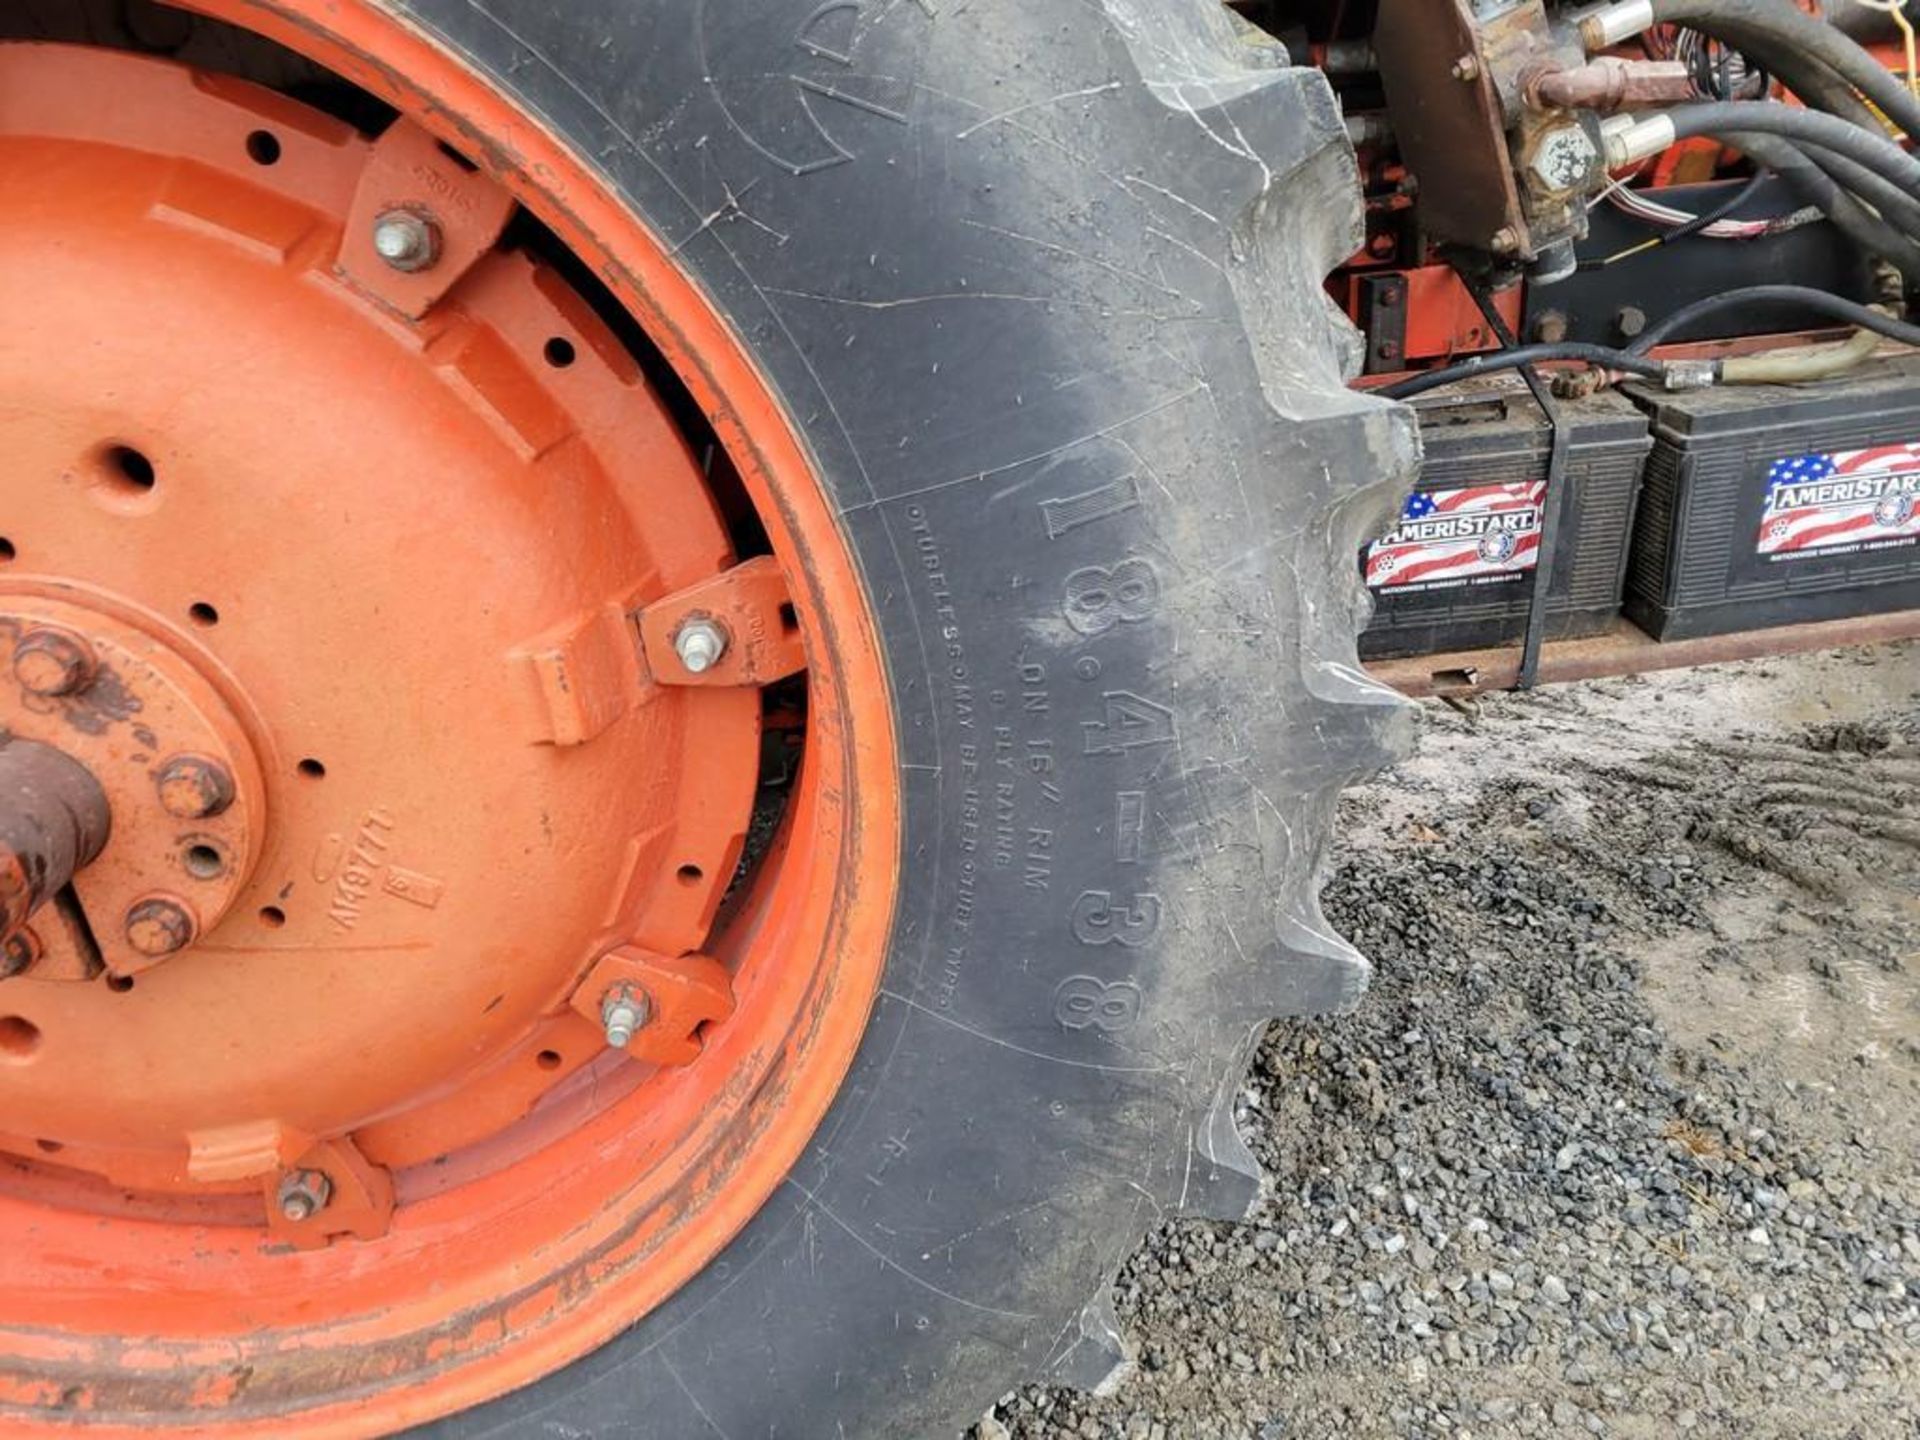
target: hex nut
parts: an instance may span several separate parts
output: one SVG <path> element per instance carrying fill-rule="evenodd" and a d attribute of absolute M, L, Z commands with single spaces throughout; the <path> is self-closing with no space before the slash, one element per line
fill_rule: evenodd
<path fill-rule="evenodd" d="M 1563 192 L 1579 189 L 1591 179 L 1600 161 L 1599 149 L 1581 126 L 1571 124 L 1558 126 L 1542 134 L 1535 145 L 1528 166 L 1531 177 L 1541 189 L 1551 192 Z"/>
<path fill-rule="evenodd" d="M 373 249 L 390 268 L 403 273 L 416 273 L 432 267 L 440 257 L 440 229 L 430 216 L 413 210 L 394 209 L 383 212 L 375 219 L 372 236 Z"/>
<path fill-rule="evenodd" d="M 327 1175 L 317 1170 L 294 1170 L 283 1177 L 276 1192 L 276 1202 L 283 1218 L 294 1223 L 301 1223 L 312 1218 L 326 1208 L 331 1199 L 332 1185 Z"/>
<path fill-rule="evenodd" d="M 609 988 L 602 998 L 601 1016 L 606 1042 L 610 1048 L 624 1050 L 650 1016 L 650 1005 L 644 991 L 632 985 L 620 984 Z"/>
<path fill-rule="evenodd" d="M 719 623 L 709 618 L 701 617 L 686 620 L 674 634 L 673 643 L 676 655 L 685 669 L 692 674 L 702 674 L 717 664 L 728 648 L 728 633 Z"/>

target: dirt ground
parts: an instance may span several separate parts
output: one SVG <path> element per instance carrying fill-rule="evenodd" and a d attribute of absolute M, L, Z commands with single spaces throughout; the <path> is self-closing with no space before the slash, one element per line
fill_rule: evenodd
<path fill-rule="evenodd" d="M 1354 1017 L 1274 1026 L 1242 1097 L 1242 1125 L 1274 1183 L 1248 1223 L 1168 1222 L 1122 1272 L 1116 1298 L 1138 1365 L 1104 1399 L 1036 1389 L 1008 1397 L 979 1428 L 984 1436 L 1191 1437 L 1608 1435 L 1626 1437 L 1913 1437 L 1920 1433 L 1920 645 L 1821 654 L 1492 698 L 1466 714 L 1432 702 L 1419 757 L 1350 797 L 1326 908 L 1377 964 L 1374 992 Z"/>

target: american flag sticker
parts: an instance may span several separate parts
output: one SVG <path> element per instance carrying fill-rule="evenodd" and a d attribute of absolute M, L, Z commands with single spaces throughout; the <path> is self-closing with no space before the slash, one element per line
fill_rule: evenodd
<path fill-rule="evenodd" d="M 1408 500 L 1400 524 L 1391 534 L 1369 546 L 1364 561 L 1366 583 L 1376 591 L 1438 588 L 1513 580 L 1533 570 L 1537 564 L 1546 484 L 1534 482 L 1417 492 Z"/>
<path fill-rule="evenodd" d="M 1920 444 L 1905 444 L 1826 454 L 1803 455 L 1777 460 L 1770 466 L 1767 496 L 1758 536 L 1757 552 L 1775 561 L 1831 556 L 1836 553 L 1895 548 L 1920 543 Z"/>

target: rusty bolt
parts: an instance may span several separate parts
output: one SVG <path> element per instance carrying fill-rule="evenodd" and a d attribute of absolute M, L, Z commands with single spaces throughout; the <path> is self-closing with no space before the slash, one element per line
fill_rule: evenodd
<path fill-rule="evenodd" d="M 126 938 L 135 951 L 152 959 L 173 954 L 193 941 L 197 926 L 191 911 L 184 902 L 169 896 L 152 896 L 136 902 L 127 913 L 125 924 Z"/>
<path fill-rule="evenodd" d="M 14 672 L 17 680 L 30 693 L 48 698 L 69 695 L 84 689 L 92 680 L 95 668 L 95 658 L 85 641 L 66 632 L 49 628 L 37 628 L 27 632 L 17 642 L 14 655 Z"/>
<path fill-rule="evenodd" d="M 1476 55 L 1468 54 L 1460 57 L 1452 64 L 1451 73 L 1456 80 L 1463 82 L 1477 81 L 1482 73 L 1480 60 Z"/>
<path fill-rule="evenodd" d="M 1644 310 L 1638 306 L 1628 305 L 1619 309 L 1615 316 L 1615 325 L 1621 336 L 1629 340 L 1638 338 L 1647 328 L 1648 318 Z"/>
<path fill-rule="evenodd" d="M 285 1175 L 278 1186 L 276 1200 L 281 1214 L 286 1220 L 296 1223 L 307 1221 L 325 1209 L 330 1202 L 332 1187 L 328 1175 L 316 1170 L 294 1170 Z"/>
<path fill-rule="evenodd" d="M 704 673 L 720 660 L 728 646 L 727 632 L 715 621 L 704 618 L 689 619 L 675 632 L 673 643 L 676 654 L 687 671 L 694 674 Z"/>
<path fill-rule="evenodd" d="M 217 761 L 196 754 L 171 757 L 160 769 L 156 782 L 162 806 L 170 816 L 186 820 L 206 819 L 219 815 L 230 806 L 234 798 L 234 784 L 230 773 Z"/>
<path fill-rule="evenodd" d="M 4 947 L 0 947 L 0 979 L 11 978 L 24 972 L 41 958 L 43 951 L 37 936 L 31 929 L 22 929 L 7 938 Z"/>
<path fill-rule="evenodd" d="M 375 251 L 388 266 L 403 273 L 414 273 L 431 268 L 439 259 L 440 245 L 439 229 L 430 216 L 408 210 L 395 209 L 383 212 L 375 218 L 372 239 Z"/>
<path fill-rule="evenodd" d="M 1533 325 L 1533 337 L 1537 343 L 1556 344 L 1565 341 L 1569 333 L 1569 318 L 1563 311 L 1550 310 L 1539 314 Z"/>
<path fill-rule="evenodd" d="M 645 992 L 633 986 L 623 984 L 611 987 L 602 997 L 601 1015 L 607 1044 L 613 1049 L 625 1049 L 639 1029 L 646 1024 L 650 1014 L 650 1006 Z"/>

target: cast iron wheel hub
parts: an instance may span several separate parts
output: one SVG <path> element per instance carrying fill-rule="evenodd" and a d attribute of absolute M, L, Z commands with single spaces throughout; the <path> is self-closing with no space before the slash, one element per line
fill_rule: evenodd
<path fill-rule="evenodd" d="M 11 45 L 0 58 L 5 333 L 0 338 L 0 440 L 12 466 L 0 579 L 0 724 L 15 755 L 61 760 L 96 784 L 110 822 L 7 900 L 8 967 L 0 999 L 0 1060 L 10 1067 L 1 1149 L 146 1193 L 257 1196 L 263 1222 L 299 1245 L 381 1233 L 393 1204 L 390 1176 L 496 1133 L 607 1048 L 603 994 L 625 984 L 653 1002 L 615 1038 L 644 1060 L 686 1064 L 731 1005 L 727 973 L 700 955 L 749 823 L 757 775 L 760 699 L 738 676 L 705 687 L 661 682 L 642 642 L 642 616 L 675 594 L 726 580 L 733 553 L 700 469 L 620 344 L 553 270 L 501 241 L 514 204 L 506 192 L 405 119 L 373 138 L 266 90 L 109 52 Z M 18 788 L 0 802 L 0 833 L 46 830 L 57 799 Z"/>

